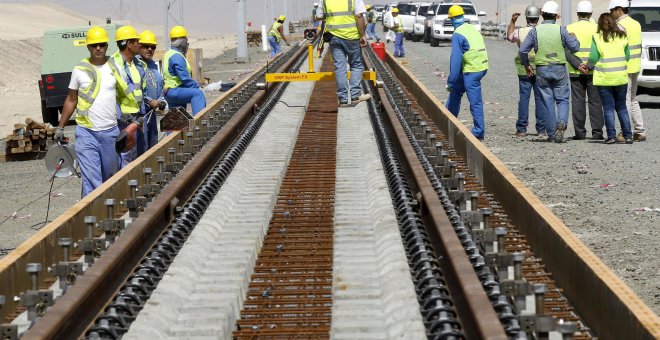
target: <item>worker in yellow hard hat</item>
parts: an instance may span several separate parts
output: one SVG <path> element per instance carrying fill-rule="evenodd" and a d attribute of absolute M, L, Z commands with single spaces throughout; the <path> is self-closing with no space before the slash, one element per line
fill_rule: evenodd
<path fill-rule="evenodd" d="M 366 20 L 367 24 L 366 31 L 368 38 L 368 40 L 374 40 L 380 41 L 380 37 L 376 34 L 375 30 L 375 26 L 377 21 L 377 17 L 376 12 L 372 9 L 371 5 L 367 4 L 366 7 Z"/>
<path fill-rule="evenodd" d="M 189 47 L 187 30 L 182 26 L 175 26 L 169 31 L 171 49 L 167 51 L 163 59 L 163 69 L 165 99 L 170 107 L 182 107 L 186 108 L 189 102 L 191 104 L 193 116 L 206 107 L 206 99 L 203 91 L 195 80 L 191 78 L 192 69 L 185 56 Z"/>
<path fill-rule="evenodd" d="M 57 142 L 64 142 L 64 129 L 75 109 L 77 113 L 75 119 L 77 125 L 75 129 L 76 143 L 75 150 L 82 177 L 82 197 L 86 196 L 119 170 L 119 158 L 115 150 L 114 142 L 119 133 L 116 110 L 117 100 L 116 84 L 118 80 L 117 74 L 112 71 L 106 55 L 108 44 L 108 34 L 104 28 L 97 26 L 93 26 L 86 32 L 86 44 L 90 57 L 81 60 L 72 71 L 68 94 L 65 100 L 60 120 L 54 137 Z"/>
<path fill-rule="evenodd" d="M 394 56 L 398 58 L 405 57 L 405 53 L 403 45 L 404 35 L 404 30 L 402 18 L 399 14 L 399 10 L 396 7 L 392 9 L 392 19 L 390 29 L 395 33 L 394 46 Z"/>
<path fill-rule="evenodd" d="M 122 26 L 117 29 L 115 39 L 119 50 L 110 57 L 109 62 L 110 66 L 118 77 L 117 86 L 117 100 L 120 110 L 117 117 L 120 130 L 126 128 L 129 124 L 137 119 L 144 114 L 143 107 L 142 80 L 142 76 L 137 66 L 139 62 L 136 57 L 139 52 L 139 35 L 133 26 Z M 126 152 L 120 153 L 121 161 L 121 168 L 126 166 L 137 157 L 137 148 L 136 147 Z"/>
<path fill-rule="evenodd" d="M 287 46 L 291 46 L 287 40 L 285 34 L 284 36 L 283 24 L 287 18 L 283 15 L 280 15 L 271 27 L 268 33 L 268 40 L 271 50 L 271 58 L 281 51 L 280 40 L 284 40 Z"/>
<path fill-rule="evenodd" d="M 459 5 L 454 5 L 449 8 L 448 15 L 454 28 L 454 32 L 451 39 L 452 43 L 450 59 L 450 71 L 446 87 L 449 92 L 449 97 L 445 104 L 448 110 L 455 116 L 459 114 L 462 95 L 467 92 L 467 96 L 470 103 L 470 110 L 473 117 L 474 125 L 471 132 L 477 139 L 483 139 L 485 135 L 485 129 L 481 83 L 481 79 L 486 75 L 488 67 L 488 57 L 483 37 L 479 31 L 471 24 L 464 23 L 464 9 Z"/>
<path fill-rule="evenodd" d="M 138 136 L 142 133 L 138 130 L 138 135 L 137 152 L 139 156 L 158 142 L 158 129 L 155 111 L 163 110 L 167 104 L 164 98 L 163 92 L 164 80 L 158 68 L 158 64 L 152 59 L 158 43 L 155 35 L 152 31 L 146 30 L 140 34 L 139 45 L 139 53 L 138 58 L 140 62 L 138 66 L 142 73 L 144 78 L 143 84 L 144 110 L 147 114 L 145 117 L 143 139 Z"/>

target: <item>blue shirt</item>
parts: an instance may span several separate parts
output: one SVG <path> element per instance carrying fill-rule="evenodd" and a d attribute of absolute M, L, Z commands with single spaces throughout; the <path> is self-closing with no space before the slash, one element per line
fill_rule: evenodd
<path fill-rule="evenodd" d="M 535 27 L 528 34 L 524 41 L 521 43 L 519 51 L 522 66 L 528 66 L 529 62 L 528 53 L 531 51 L 532 47 L 536 53 L 538 50 L 538 45 L 537 32 Z M 560 26 L 560 32 L 563 46 L 568 49 L 571 53 L 575 53 L 579 50 L 580 44 L 576 37 L 572 35 L 570 35 L 564 26 Z M 553 24 L 556 22 L 553 20 L 545 20 L 540 24 Z"/>
<path fill-rule="evenodd" d="M 470 46 L 467 40 L 463 35 L 459 34 L 452 34 L 451 42 L 452 41 L 450 60 L 450 72 L 448 78 L 447 83 L 450 87 L 455 88 L 455 84 L 458 79 L 462 74 L 462 68 L 463 54 L 469 50 Z"/>
<path fill-rule="evenodd" d="M 160 73 L 158 66 L 155 61 L 151 60 L 144 60 L 139 58 L 147 64 L 147 68 L 145 70 L 140 62 L 137 64 L 138 68 L 142 73 L 145 80 L 145 85 L 143 89 L 143 93 L 145 104 L 150 101 L 153 100 L 163 99 L 163 91 L 164 81 L 163 77 Z"/>
<path fill-rule="evenodd" d="M 185 58 L 180 54 L 174 54 L 169 60 L 168 70 L 170 74 L 177 76 L 181 79 L 182 83 L 179 87 L 184 88 L 200 88 L 196 81 L 192 79 L 190 74 L 187 70 L 187 64 Z M 173 50 L 180 52 L 176 47 L 172 47 Z"/>

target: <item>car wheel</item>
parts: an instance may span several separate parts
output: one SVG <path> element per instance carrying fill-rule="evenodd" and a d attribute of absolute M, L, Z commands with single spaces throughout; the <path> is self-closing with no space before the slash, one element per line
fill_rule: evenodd
<path fill-rule="evenodd" d="M 439 41 L 440 43 L 439 39 L 433 38 L 435 37 L 430 37 L 430 45 L 433 47 L 438 47 L 439 45 Z"/>
<path fill-rule="evenodd" d="M 44 123 L 48 123 L 52 125 L 53 126 L 57 126 L 59 122 L 59 112 L 58 108 L 50 108 L 46 107 L 45 103 L 42 100 L 42 118 Z"/>
<path fill-rule="evenodd" d="M 406 40 L 411 40 L 412 38 L 412 34 L 410 33 L 404 33 L 404 36 Z"/>
<path fill-rule="evenodd" d="M 413 34 L 412 37 L 412 41 L 415 42 L 419 42 L 421 38 L 420 36 Z"/>

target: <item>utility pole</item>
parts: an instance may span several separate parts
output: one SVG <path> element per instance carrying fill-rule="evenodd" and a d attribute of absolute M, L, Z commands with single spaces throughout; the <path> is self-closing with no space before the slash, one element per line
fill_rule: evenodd
<path fill-rule="evenodd" d="M 572 1 L 570 0 L 562 0 L 561 3 L 561 23 L 564 27 L 565 26 L 571 23 L 571 19 L 572 15 L 571 11 L 572 5 Z"/>
<path fill-rule="evenodd" d="M 168 21 L 169 17 L 169 0 L 163 0 L 164 16 L 164 22 L 163 26 L 164 28 L 164 32 L 163 39 L 165 42 L 163 45 L 165 46 L 165 50 L 167 50 L 170 48 L 169 29 L 169 25 Z"/>
<path fill-rule="evenodd" d="M 246 0 L 236 0 L 237 4 L 237 47 L 236 62 L 242 63 L 248 61 L 247 35 L 246 28 Z"/>

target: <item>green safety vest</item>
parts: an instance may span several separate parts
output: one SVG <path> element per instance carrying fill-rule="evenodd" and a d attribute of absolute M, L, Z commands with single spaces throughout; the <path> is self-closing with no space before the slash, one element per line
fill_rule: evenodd
<path fill-rule="evenodd" d="M 277 21 L 275 21 L 271 27 L 269 31 L 268 35 L 271 36 L 275 37 L 278 42 L 282 39 L 282 38 L 279 31 L 278 30 L 283 24 Z"/>
<path fill-rule="evenodd" d="M 403 33 L 404 31 L 403 22 L 401 17 L 400 16 L 400 15 L 395 16 L 397 17 L 393 17 L 393 25 L 399 25 L 392 29 L 392 30 L 397 33 Z"/>
<path fill-rule="evenodd" d="M 540 66 L 554 64 L 566 64 L 565 53 L 561 37 L 560 25 L 556 24 L 541 24 L 535 27 L 537 33 L 538 49 L 536 52 L 535 65 Z"/>
<path fill-rule="evenodd" d="M 130 73 L 130 78 L 133 83 L 133 88 L 131 91 L 130 84 L 126 81 L 129 79 L 129 75 L 126 74 L 124 66 L 125 62 L 121 53 L 118 51 L 112 55 L 108 61 L 117 81 L 116 87 L 117 91 L 117 97 L 120 108 L 123 115 L 132 114 L 139 112 L 143 101 L 142 87 L 143 83 L 135 62 L 131 63 L 128 67 Z"/>
<path fill-rule="evenodd" d="M 521 63 L 520 55 L 521 54 L 517 53 L 514 59 L 514 63 L 516 67 L 517 74 L 521 76 L 528 76 L 525 67 Z M 527 26 L 519 29 L 518 36 L 518 41 L 523 42 L 533 27 L 531 26 Z M 533 49 L 528 53 L 528 58 L 530 65 L 535 65 L 535 53 Z"/>
<path fill-rule="evenodd" d="M 345 40 L 356 40 L 360 38 L 354 13 L 355 4 L 355 0 L 326 0 L 324 3 L 324 9 L 326 24 L 326 30 L 332 35 Z"/>
<path fill-rule="evenodd" d="M 628 39 L 624 37 L 622 38 L 611 38 L 609 42 L 605 42 L 601 33 L 592 36 L 600 57 L 595 66 L 593 74 L 593 84 L 599 86 L 616 86 L 628 84 L 628 69 L 625 52 L 625 48 L 628 43 Z"/>
<path fill-rule="evenodd" d="M 592 39 L 598 28 L 597 24 L 585 19 L 583 19 L 571 24 L 566 27 L 567 31 L 574 34 L 580 43 L 579 51 L 574 54 L 584 63 L 588 63 L 591 47 Z M 568 70 L 569 68 L 569 73 L 578 75 L 582 74 L 579 70 L 575 69 L 569 62 Z"/>
<path fill-rule="evenodd" d="M 192 75 L 191 71 L 191 67 L 187 60 L 183 54 L 173 49 L 169 49 L 166 53 L 163 59 L 163 68 L 164 88 L 165 90 L 178 87 L 182 84 L 182 80 L 177 75 L 172 75 L 169 71 L 169 60 L 173 55 L 178 54 L 182 56 L 186 62 L 186 68 L 188 73 Z"/>
<path fill-rule="evenodd" d="M 86 73 L 90 77 L 91 81 L 88 87 L 78 89 L 78 99 L 76 107 L 76 118 L 75 118 L 77 125 L 88 128 L 92 128 L 93 125 L 89 119 L 89 111 L 97 96 L 100 89 L 101 79 L 101 74 L 99 69 L 91 63 L 89 58 L 84 58 L 74 67 Z"/>
<path fill-rule="evenodd" d="M 466 73 L 483 71 L 488 69 L 488 57 L 483 37 L 472 24 L 463 24 L 456 28 L 453 34 L 458 34 L 465 37 L 470 47 L 470 49 L 463 54 L 462 65 L 462 72 Z"/>
<path fill-rule="evenodd" d="M 641 68 L 641 60 L 642 42 L 641 25 L 636 20 L 631 18 L 630 16 L 627 16 L 618 22 L 624 28 L 628 39 L 630 55 L 630 59 L 627 65 L 627 74 L 636 73 L 640 72 Z"/>

